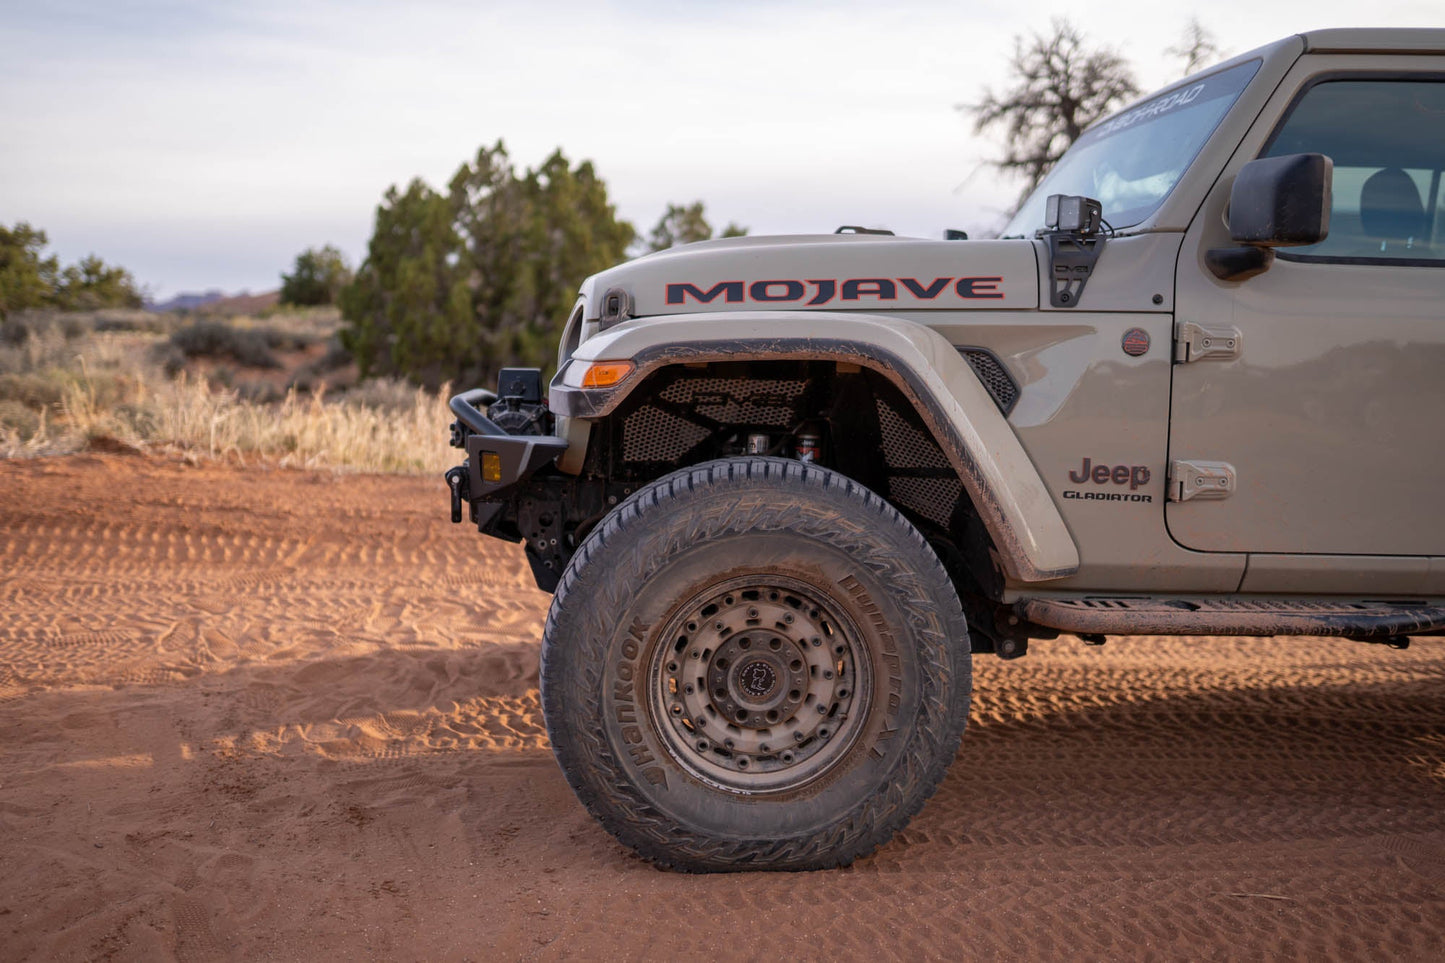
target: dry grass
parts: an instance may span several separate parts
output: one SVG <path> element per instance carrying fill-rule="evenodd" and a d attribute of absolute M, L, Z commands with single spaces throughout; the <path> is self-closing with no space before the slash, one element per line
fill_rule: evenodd
<path fill-rule="evenodd" d="M 324 389 L 305 395 L 292 388 L 280 403 L 260 403 L 242 400 L 234 389 L 216 389 L 207 380 L 183 375 L 175 381 L 157 386 L 135 403 L 112 406 L 97 403 L 94 386 L 84 380 L 68 388 L 63 402 L 68 428 L 91 446 L 117 443 L 128 448 L 172 450 L 212 459 L 245 461 L 252 455 L 287 467 L 321 467 L 404 473 L 440 472 L 456 462 L 456 454 L 446 443 L 445 426 L 450 419 L 443 396 L 411 388 L 408 404 L 376 408 L 351 399 L 327 401 Z"/>
<path fill-rule="evenodd" d="M 426 473 L 443 471 L 458 460 L 447 444 L 447 391 L 432 393 L 395 382 L 367 382 L 345 391 L 291 387 L 270 391 L 275 401 L 256 401 L 257 393 L 226 386 L 230 371 L 181 370 L 174 379 L 166 374 L 157 350 L 178 325 L 137 318 L 117 325 L 90 315 L 64 323 L 37 323 L 27 338 L 0 348 L 0 457 L 41 456 L 97 448 L 178 453 L 186 457 L 377 472 Z M 280 320 L 299 332 L 308 318 Z"/>

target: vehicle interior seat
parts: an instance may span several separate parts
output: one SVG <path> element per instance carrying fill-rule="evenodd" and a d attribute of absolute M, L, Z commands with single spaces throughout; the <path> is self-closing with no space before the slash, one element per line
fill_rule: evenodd
<path fill-rule="evenodd" d="M 1362 186 L 1360 204 L 1360 221 L 1363 234 L 1373 242 L 1365 247 L 1369 254 L 1376 256 L 1412 258 L 1430 257 L 1424 208 L 1417 186 L 1408 174 L 1400 168 L 1392 167 L 1379 170 L 1368 178 Z"/>

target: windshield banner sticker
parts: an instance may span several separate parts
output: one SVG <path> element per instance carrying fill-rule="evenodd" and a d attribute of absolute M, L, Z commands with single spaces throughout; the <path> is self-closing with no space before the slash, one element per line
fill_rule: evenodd
<path fill-rule="evenodd" d="M 1252 61 L 1222 72 L 1192 85 L 1155 98 L 1102 122 L 1085 133 L 1080 142 L 1086 143 L 1105 138 L 1141 123 L 1175 112 L 1193 104 L 1220 98 L 1237 96 L 1258 68 L 1258 62 Z"/>

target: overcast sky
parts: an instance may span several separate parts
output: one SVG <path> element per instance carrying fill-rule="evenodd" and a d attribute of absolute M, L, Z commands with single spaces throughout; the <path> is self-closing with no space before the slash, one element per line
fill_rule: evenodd
<path fill-rule="evenodd" d="M 364 256 L 376 205 L 387 186 L 419 176 L 440 187 L 479 146 L 503 137 L 519 166 L 534 165 L 559 145 L 571 159 L 592 158 L 621 214 L 646 232 L 670 201 L 703 200 L 716 226 L 733 219 L 759 233 L 814 232 L 853 222 L 928 237 L 954 226 L 976 232 L 994 227 L 1018 188 L 977 169 L 998 146 L 975 137 L 956 105 L 1003 81 L 1014 35 L 1048 28 L 1050 16 L 1067 15 L 1097 44 L 1110 45 L 1132 61 L 1146 90 L 1177 78 L 1179 65 L 1164 54 L 1193 14 L 1234 54 L 1305 29 L 1332 26 L 1441 26 L 1441 2 L 1303 2 L 1131 0 L 1110 3 L 898 0 L 883 2 L 648 0 L 580 3 L 423 0 L 348 3 L 310 0 L 45 2 L 0 0 L 0 224 L 26 220 L 48 232 L 52 250 L 68 261 L 92 252 L 129 268 L 157 298 L 207 288 L 269 290 L 304 247 L 332 242 L 357 263 Z"/>

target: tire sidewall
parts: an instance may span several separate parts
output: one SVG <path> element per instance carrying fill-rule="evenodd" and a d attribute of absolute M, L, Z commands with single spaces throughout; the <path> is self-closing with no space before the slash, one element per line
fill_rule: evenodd
<path fill-rule="evenodd" d="M 741 478 L 729 462 L 701 466 L 656 482 L 622 505 L 578 552 L 553 604 L 544 644 L 543 699 L 549 732 L 573 788 L 610 830 L 649 856 L 675 856 L 678 826 L 685 826 L 726 862 L 734 851 L 783 853 L 804 861 L 829 845 L 845 858 L 850 828 L 876 826 L 886 839 L 922 802 L 908 796 L 935 766 L 941 753 L 950 757 L 962 725 L 959 703 L 969 695 L 966 632 L 953 590 L 922 537 L 878 497 L 825 469 L 772 459 L 751 459 Z M 854 629 L 871 674 L 871 696 L 848 751 L 826 771 L 800 787 L 750 795 L 718 786 L 677 760 L 666 742 L 650 695 L 661 632 L 677 609 L 712 586 L 752 573 L 781 575 L 807 585 Z"/>

